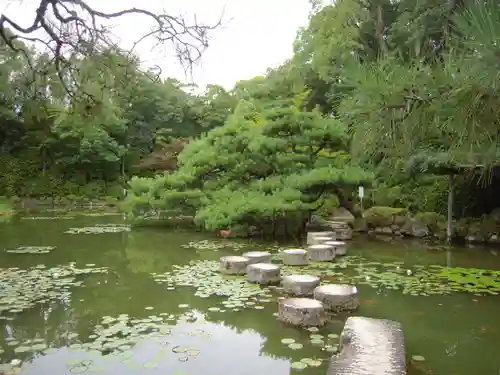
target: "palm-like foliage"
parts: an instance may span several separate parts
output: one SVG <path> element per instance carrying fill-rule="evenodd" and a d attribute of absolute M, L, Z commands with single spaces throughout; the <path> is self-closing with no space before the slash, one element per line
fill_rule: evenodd
<path fill-rule="evenodd" d="M 356 88 L 352 96 L 343 101 L 341 109 L 344 119 L 352 124 L 354 147 L 371 158 L 376 155 L 380 158 L 411 158 L 422 161 L 422 154 L 443 163 L 443 154 L 447 157 L 450 165 L 462 164 L 487 166 L 495 164 L 500 158 L 500 149 L 498 145 L 500 97 L 500 8 L 491 0 L 474 0 L 451 17 L 451 33 L 448 39 L 448 51 L 432 62 L 412 59 L 410 64 L 390 55 L 372 63 L 355 63 L 345 67 L 345 75 Z M 420 165 L 426 169 L 430 166 L 427 161 Z"/>

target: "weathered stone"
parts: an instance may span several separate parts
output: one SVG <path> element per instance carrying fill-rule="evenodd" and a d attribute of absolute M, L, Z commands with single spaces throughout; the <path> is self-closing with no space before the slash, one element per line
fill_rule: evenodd
<path fill-rule="evenodd" d="M 292 294 L 296 296 L 308 296 L 313 294 L 315 288 L 320 285 L 320 278 L 316 276 L 306 275 L 292 275 L 283 277 L 282 281 L 282 285 L 284 289 L 285 293 Z"/>
<path fill-rule="evenodd" d="M 314 291 L 314 299 L 316 299 L 323 303 L 325 309 L 331 311 L 339 312 L 340 311 L 351 311 L 356 310 L 359 306 L 358 292 L 356 286 L 344 284 L 328 284 L 319 286 Z"/>
<path fill-rule="evenodd" d="M 310 221 L 308 222 L 306 227 L 309 232 L 309 230 L 316 231 L 320 231 L 327 230 L 330 228 L 327 222 L 323 217 L 316 215 L 312 215 Z"/>
<path fill-rule="evenodd" d="M 307 250 L 309 259 L 313 261 L 330 261 L 334 259 L 335 257 L 335 252 L 332 246 L 324 244 L 319 244 L 315 245 L 309 246 Z"/>
<path fill-rule="evenodd" d="M 355 219 L 355 218 L 350 211 L 343 207 L 339 207 L 337 208 L 333 208 L 331 211 L 331 216 L 332 220 L 349 222 L 352 223 Z"/>
<path fill-rule="evenodd" d="M 430 232 L 428 228 L 422 220 L 416 217 L 407 217 L 406 221 L 400 230 L 403 235 L 417 237 L 424 237 L 429 236 Z"/>
<path fill-rule="evenodd" d="M 498 244 L 500 241 L 499 236 L 495 234 L 494 234 L 489 237 L 488 242 L 494 244 Z"/>
<path fill-rule="evenodd" d="M 284 265 L 295 266 L 302 266 L 307 265 L 309 264 L 309 260 L 307 251 L 303 249 L 287 249 L 282 252 L 282 260 Z"/>
<path fill-rule="evenodd" d="M 280 283 L 281 279 L 280 267 L 278 265 L 269 263 L 259 263 L 248 265 L 247 270 L 247 281 L 260 284 L 269 284 Z"/>
<path fill-rule="evenodd" d="M 220 259 L 220 272 L 227 274 L 235 274 L 242 275 L 246 273 L 246 270 L 249 263 L 249 259 L 245 257 L 239 256 L 225 256 Z"/>
<path fill-rule="evenodd" d="M 333 239 L 333 237 L 327 236 L 313 236 L 309 242 L 308 241 L 308 245 L 312 245 L 321 244 L 327 241 L 332 241 Z"/>
<path fill-rule="evenodd" d="M 353 233 L 352 229 L 350 228 L 344 228 L 346 229 L 341 229 L 337 230 L 337 234 L 336 239 L 341 240 L 348 240 L 352 239 Z"/>
<path fill-rule="evenodd" d="M 252 252 L 248 252 L 243 254 L 243 257 L 245 257 L 249 259 L 249 264 L 262 263 L 268 263 L 271 261 L 271 257 L 272 257 L 271 253 L 262 251 L 256 251 Z"/>
<path fill-rule="evenodd" d="M 322 303 L 316 300 L 307 298 L 291 298 L 279 301 L 278 314 L 278 318 L 284 322 L 296 326 L 323 326 L 326 322 L 326 314 Z"/>
<path fill-rule="evenodd" d="M 340 241 L 328 241 L 323 244 L 331 246 L 334 248 L 335 253 L 336 257 L 338 255 L 345 255 L 347 252 L 347 246 L 346 242 Z"/>
<path fill-rule="evenodd" d="M 307 235 L 307 245 L 313 245 L 318 243 L 316 239 L 318 237 L 328 237 L 330 241 L 331 240 L 336 240 L 336 233 L 332 231 L 327 231 L 329 232 L 308 232 Z"/>
<path fill-rule="evenodd" d="M 378 319 L 362 317 L 349 317 L 346 322 L 340 338 L 340 354 L 332 356 L 329 364 L 327 375 L 407 375 L 406 367 L 404 335 L 401 324 L 397 322 L 383 319 Z"/>
<path fill-rule="evenodd" d="M 389 235 L 393 235 L 393 229 L 390 228 L 392 227 L 378 227 L 376 228 L 375 229 L 375 233 L 380 234 Z"/>
<path fill-rule="evenodd" d="M 479 234 L 470 234 L 465 237 L 465 241 L 468 243 L 472 244 L 476 244 L 485 242 L 485 241 L 484 237 Z"/>

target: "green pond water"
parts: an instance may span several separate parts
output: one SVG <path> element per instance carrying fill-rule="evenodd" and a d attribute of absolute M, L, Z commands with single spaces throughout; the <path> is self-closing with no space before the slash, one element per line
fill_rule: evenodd
<path fill-rule="evenodd" d="M 223 277 L 216 273 L 219 258 L 224 255 L 265 248 L 277 250 L 271 246 L 217 239 L 211 235 L 154 228 L 128 228 L 120 215 L 99 216 L 91 214 L 45 212 L 0 226 L 0 353 L 1 371 L 28 375 L 101 374 L 249 375 L 326 374 L 327 361 L 335 350 L 346 316 L 337 316 L 325 327 L 317 332 L 283 326 L 275 317 L 280 290 L 257 287 L 246 283 L 243 277 Z M 349 242 L 349 255 L 330 263 L 314 264 L 306 269 L 283 269 L 283 274 L 304 273 L 321 275 L 326 282 L 355 282 L 359 287 L 361 306 L 355 315 L 398 320 L 404 327 L 410 375 L 496 375 L 500 366 L 500 279 L 494 271 L 472 272 L 458 267 L 500 270 L 500 258 L 495 251 L 481 248 L 432 251 L 415 242 L 400 242 L 356 240 Z M 423 356 L 425 361 L 412 360 L 412 356 Z"/>

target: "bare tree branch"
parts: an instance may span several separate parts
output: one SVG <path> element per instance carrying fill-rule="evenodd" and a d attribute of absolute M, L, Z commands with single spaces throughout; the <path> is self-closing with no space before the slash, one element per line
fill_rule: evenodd
<path fill-rule="evenodd" d="M 40 0 L 33 22 L 30 26 L 24 27 L 4 14 L 0 15 L 0 37 L 12 51 L 23 53 L 30 64 L 29 53 L 14 42 L 18 40 L 24 40 L 43 47 L 50 55 L 60 80 L 65 90 L 73 97 L 74 91 L 67 82 L 75 59 L 96 55 L 105 50 L 110 49 L 123 52 L 113 40 L 109 28 L 104 27 L 100 22 L 128 15 L 136 15 L 145 17 L 154 21 L 155 26 L 136 42 L 128 53 L 132 53 L 137 44 L 149 37 L 155 38 L 158 44 L 169 43 L 173 44 L 178 58 L 185 71 L 192 71 L 193 64 L 200 59 L 202 54 L 209 44 L 210 32 L 221 25 L 222 17 L 212 25 L 199 24 L 195 19 L 193 23 L 188 23 L 183 16 L 174 16 L 167 14 L 157 14 L 147 10 L 138 8 L 125 9 L 112 13 L 106 13 L 90 7 L 85 0 Z M 33 33 L 45 33 L 46 40 Z"/>

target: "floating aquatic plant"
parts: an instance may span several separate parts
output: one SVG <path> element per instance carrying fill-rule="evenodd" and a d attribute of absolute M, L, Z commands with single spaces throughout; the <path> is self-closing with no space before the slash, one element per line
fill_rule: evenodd
<path fill-rule="evenodd" d="M 51 252 L 51 251 L 55 249 L 55 247 L 51 246 L 26 246 L 24 247 L 20 247 L 13 249 L 7 249 L 4 251 L 8 253 L 19 254 L 47 254 Z"/>
<path fill-rule="evenodd" d="M 74 216 L 70 216 L 62 215 L 60 216 L 39 216 L 25 217 L 21 217 L 22 220 L 68 220 L 76 218 Z"/>
<path fill-rule="evenodd" d="M 78 214 L 81 216 L 92 217 L 97 217 L 116 216 L 121 216 L 122 214 L 123 213 L 115 212 L 102 212 L 84 213 L 86 212 Z"/>
<path fill-rule="evenodd" d="M 69 295 L 71 287 L 81 285 L 82 281 L 77 280 L 77 276 L 106 272 L 105 268 L 89 268 L 78 269 L 72 264 L 50 268 L 40 265 L 26 270 L 17 268 L 0 269 L 0 319 L 6 319 L 5 312 L 15 313 L 19 313 L 26 309 L 30 308 L 36 304 L 46 302 L 63 298 Z"/>
<path fill-rule="evenodd" d="M 184 266 L 175 266 L 173 271 L 162 274 L 153 274 L 155 282 L 168 285 L 166 290 L 181 286 L 190 286 L 196 288 L 194 295 L 203 298 L 207 298 L 211 296 L 220 296 L 228 298 L 220 303 L 227 309 L 241 309 L 246 308 L 263 309 L 262 303 L 272 302 L 272 295 L 269 288 L 262 288 L 257 285 L 248 283 L 244 278 L 236 277 L 227 277 L 218 273 L 219 263 L 215 261 L 196 261 Z M 217 307 L 213 307 L 209 309 L 209 312 L 223 311 Z"/>
<path fill-rule="evenodd" d="M 111 233 L 128 232 L 132 231 L 130 225 L 122 224 L 96 224 L 95 226 L 91 227 L 71 228 L 64 232 L 70 234 L 94 234 Z"/>
<path fill-rule="evenodd" d="M 410 267 L 405 267 L 403 262 L 384 263 L 369 261 L 359 256 L 346 256 L 334 262 L 315 262 L 301 268 L 301 273 L 318 276 L 325 282 L 332 282 L 351 283 L 357 285 L 366 285 L 374 288 L 398 291 L 408 295 L 417 296 L 442 295 L 454 292 L 470 292 L 476 294 L 498 294 L 500 290 L 500 271 L 460 268 L 451 268 L 435 265 L 428 266 L 418 265 Z M 180 286 L 191 286 L 197 289 L 195 295 L 204 298 L 214 295 L 227 296 L 236 303 L 229 303 L 230 308 L 249 307 L 248 300 L 252 297 L 259 296 L 262 302 L 267 301 L 266 296 L 270 296 L 271 287 L 263 288 L 247 283 L 244 277 L 230 276 L 221 275 L 218 271 L 219 263 L 215 261 L 196 261 L 182 267 L 178 266 L 172 271 L 165 274 L 154 274 L 155 280 L 159 283 L 167 283 L 167 290 L 173 290 Z M 283 265 L 281 269 L 282 275 L 291 275 L 297 273 L 297 268 Z"/>
<path fill-rule="evenodd" d="M 221 241 L 203 240 L 201 241 L 192 241 L 187 244 L 181 245 L 182 247 L 187 248 L 193 248 L 199 250 L 217 250 L 221 249 L 228 248 L 235 250 L 240 250 L 249 246 L 247 245 L 232 241 L 226 241 L 228 240 Z"/>

